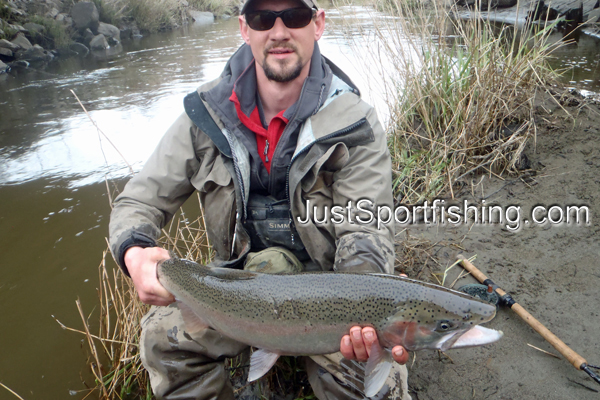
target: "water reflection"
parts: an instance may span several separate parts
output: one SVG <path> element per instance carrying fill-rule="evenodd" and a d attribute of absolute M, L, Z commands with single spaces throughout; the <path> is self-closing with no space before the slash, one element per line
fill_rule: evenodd
<path fill-rule="evenodd" d="M 92 123 L 84 114 L 70 90 L 75 91 L 89 112 L 91 117 L 132 164 L 137 167 L 147 158 L 158 140 L 173 120 L 182 110 L 182 96 L 193 90 L 201 83 L 217 75 L 224 65 L 228 56 L 242 43 L 237 34 L 237 22 L 233 20 L 208 27 L 192 29 L 182 32 L 151 36 L 126 45 L 125 53 L 106 60 L 83 60 L 72 58 L 62 61 L 45 72 L 40 72 L 28 77 L 19 76 L 4 83 L 6 96 L 0 106 L 1 121 L 0 126 L 0 184 L 12 184 L 45 176 L 77 176 L 72 185 L 79 185 L 102 180 L 107 174 L 112 178 L 122 176 L 127 169 L 115 150 L 105 141 L 99 146 L 100 137 Z M 207 35 L 213 39 L 202 39 Z"/>

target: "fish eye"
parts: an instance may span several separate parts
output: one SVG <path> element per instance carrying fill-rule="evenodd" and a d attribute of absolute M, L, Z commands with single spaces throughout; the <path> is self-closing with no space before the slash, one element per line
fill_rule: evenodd
<path fill-rule="evenodd" d="M 443 320 L 444 321 L 439 321 L 436 328 L 437 331 L 444 332 L 450 330 L 454 327 L 454 325 L 451 321 Z"/>

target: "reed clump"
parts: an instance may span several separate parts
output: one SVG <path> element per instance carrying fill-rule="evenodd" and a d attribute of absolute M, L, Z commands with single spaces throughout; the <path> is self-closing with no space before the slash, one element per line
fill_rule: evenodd
<path fill-rule="evenodd" d="M 63 328 L 85 335 L 90 355 L 88 363 L 95 380 L 93 384 L 85 384 L 90 387 L 89 395 L 96 393 L 97 398 L 104 400 L 139 399 L 153 399 L 147 372 L 142 365 L 139 352 L 139 340 L 141 332 L 140 321 L 150 308 L 140 301 L 131 280 L 122 273 L 107 248 L 104 252 L 99 268 L 99 285 L 98 289 L 99 305 L 99 322 L 90 322 L 90 317 L 83 312 L 83 307 L 78 299 L 76 303 L 83 323 L 84 330 L 70 328 L 57 321 Z M 189 220 L 183 208 L 164 231 L 164 235 L 160 240 L 160 245 L 174 253 L 177 257 L 190 259 L 202 263 L 208 263 L 213 254 L 204 229 L 203 215 L 201 211 L 193 213 L 199 217 Z"/>
<path fill-rule="evenodd" d="M 397 201 L 407 204 L 415 204 L 442 194 L 453 196 L 455 184 L 471 172 L 514 173 L 527 167 L 523 151 L 529 139 L 535 136 L 534 98 L 556 81 L 557 73 L 547 64 L 552 52 L 559 44 L 550 42 L 548 38 L 554 26 L 525 27 L 521 32 L 512 26 L 497 26 L 476 16 L 461 20 L 455 7 L 446 10 L 434 2 L 427 6 L 405 7 L 400 0 L 385 0 L 378 8 L 387 10 L 385 18 L 374 16 L 374 33 L 363 34 L 369 42 L 364 55 L 382 61 L 369 66 L 380 66 L 372 78 L 380 80 L 390 112 L 388 128 L 389 148 L 392 156 L 395 194 Z"/>
<path fill-rule="evenodd" d="M 240 5 L 240 1 L 236 0 L 189 0 L 190 6 L 202 11 L 206 11 L 211 12 L 216 15 L 231 15 L 238 11 L 238 6 Z"/>

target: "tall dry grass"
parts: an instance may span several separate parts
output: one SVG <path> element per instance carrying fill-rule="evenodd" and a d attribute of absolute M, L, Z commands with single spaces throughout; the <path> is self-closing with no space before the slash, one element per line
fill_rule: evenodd
<path fill-rule="evenodd" d="M 556 80 L 557 73 L 550 68 L 548 61 L 554 49 L 562 44 L 551 43 L 548 38 L 554 26 L 528 26 L 519 32 L 512 26 L 499 27 L 478 17 L 466 20 L 458 19 L 455 6 L 448 10 L 435 2 L 413 2 L 409 4 L 400 0 L 377 1 L 376 10 L 384 10 L 385 17 L 373 13 L 374 29 L 368 32 L 362 31 L 361 39 L 369 43 L 362 55 L 380 62 L 368 62 L 371 80 L 379 80 L 390 110 L 390 119 L 388 127 L 389 147 L 392 156 L 395 194 L 399 202 L 413 204 L 444 194 L 452 196 L 455 185 L 471 172 L 512 173 L 527 167 L 523 151 L 529 139 L 535 136 L 534 99 Z M 353 24 L 353 19 L 347 19 L 346 23 Z"/>
<path fill-rule="evenodd" d="M 87 395 L 104 400 L 131 399 L 153 399 L 147 373 L 141 363 L 138 344 L 141 331 L 140 321 L 149 309 L 148 305 L 141 303 L 130 279 L 121 272 L 107 247 L 99 265 L 99 284 L 98 291 L 99 303 L 97 321 L 90 320 L 84 309 L 93 309 L 94 305 L 82 305 L 78 299 L 76 303 L 83 325 L 83 329 L 75 329 L 65 326 L 57 320 L 63 328 L 85 335 L 90 356 L 88 364 L 95 379 Z M 213 254 L 204 229 L 203 214 L 200 207 L 200 212 L 195 212 L 196 218 L 189 220 L 183 208 L 164 231 L 160 242 L 161 246 L 170 250 L 178 257 L 194 260 L 200 263 L 208 263 Z"/>

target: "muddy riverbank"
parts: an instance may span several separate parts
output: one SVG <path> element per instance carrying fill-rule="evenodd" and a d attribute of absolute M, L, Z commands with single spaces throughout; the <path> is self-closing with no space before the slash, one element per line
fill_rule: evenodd
<path fill-rule="evenodd" d="M 426 240 L 411 257 L 418 256 L 419 261 L 406 270 L 408 275 L 438 283 L 431 273 L 439 273 L 454 262 L 458 254 L 477 255 L 474 264 L 503 288 L 513 294 L 516 300 L 591 364 L 600 364 L 600 322 L 597 297 L 600 275 L 598 264 L 600 254 L 598 217 L 600 210 L 597 200 L 600 196 L 600 109 L 597 103 L 586 102 L 573 98 L 559 106 L 550 102 L 541 103 L 537 109 L 538 134 L 526 152 L 532 164 L 531 172 L 521 177 L 476 176 L 469 180 L 457 197 L 479 207 L 497 205 L 505 209 L 510 206 L 521 206 L 521 228 L 513 231 L 508 223 L 500 224 L 422 225 L 411 227 L 402 233 L 400 239 L 410 236 L 409 242 L 415 244 Z M 506 335 L 497 343 L 480 348 L 449 351 L 444 355 L 433 352 L 419 352 L 409 363 L 409 382 L 413 399 L 467 399 L 530 400 L 543 398 L 552 399 L 597 399 L 600 388 L 587 374 L 572 367 L 567 361 L 549 356 L 527 345 L 532 345 L 553 353 L 559 354 L 509 309 L 501 308 L 489 327 L 502 330 Z M 588 207 L 588 223 L 534 223 L 531 212 L 537 205 L 545 208 L 575 206 Z M 448 272 L 447 282 L 454 282 L 462 268 L 456 267 Z M 471 276 L 459 280 L 455 286 L 477 282 Z M 556 222 L 559 217 L 555 208 L 551 219 Z M 537 219 L 542 220 L 542 209 L 538 209 Z"/>

